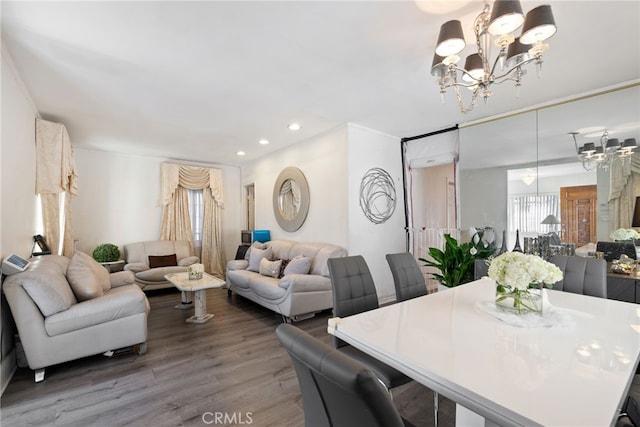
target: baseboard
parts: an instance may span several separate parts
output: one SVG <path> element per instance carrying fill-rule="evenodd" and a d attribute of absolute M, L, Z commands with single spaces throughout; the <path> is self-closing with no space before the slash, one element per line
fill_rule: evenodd
<path fill-rule="evenodd" d="M 0 396 L 3 394 L 10 381 L 15 373 L 17 368 L 16 353 L 15 347 L 10 353 L 3 357 L 0 363 Z"/>

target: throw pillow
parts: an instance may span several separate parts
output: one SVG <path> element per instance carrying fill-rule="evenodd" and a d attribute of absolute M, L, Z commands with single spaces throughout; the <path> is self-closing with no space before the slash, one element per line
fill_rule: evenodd
<path fill-rule="evenodd" d="M 162 267 L 169 266 L 178 266 L 176 254 L 171 254 L 169 255 L 162 255 L 156 256 L 150 255 L 148 256 L 149 262 L 149 267 L 152 268 Z"/>
<path fill-rule="evenodd" d="M 246 251 L 244 259 L 248 260 L 250 259 L 250 255 L 252 248 L 257 247 L 255 248 L 262 249 L 266 249 L 266 244 L 261 242 L 256 241 L 252 243 L 252 244 Z"/>
<path fill-rule="evenodd" d="M 259 269 L 259 273 L 262 275 L 277 278 L 280 272 L 282 260 L 278 260 L 270 261 L 266 258 L 262 258 L 260 262 Z"/>
<path fill-rule="evenodd" d="M 86 301 L 103 295 L 105 290 L 110 290 L 110 281 L 109 272 L 89 255 L 79 251 L 76 251 L 70 260 L 66 274 L 67 279 L 78 301 Z"/>
<path fill-rule="evenodd" d="M 310 269 L 312 257 L 306 257 L 302 255 L 299 255 L 290 260 L 290 261 L 284 270 L 284 275 L 293 274 L 308 274 Z"/>
<path fill-rule="evenodd" d="M 46 317 L 68 309 L 77 302 L 69 283 L 65 276 L 61 274 L 52 275 L 50 271 L 29 271 L 20 275 L 24 280 L 22 286 L 37 306 L 41 313 Z"/>
<path fill-rule="evenodd" d="M 247 270 L 255 272 L 259 272 L 260 261 L 264 258 L 270 259 L 272 253 L 272 248 L 264 249 L 260 249 L 256 247 L 252 247 Z"/>
<path fill-rule="evenodd" d="M 289 259 L 282 259 L 281 262 L 282 260 L 280 271 L 278 277 L 279 278 L 285 277 L 284 276 L 284 271 L 291 260 Z"/>

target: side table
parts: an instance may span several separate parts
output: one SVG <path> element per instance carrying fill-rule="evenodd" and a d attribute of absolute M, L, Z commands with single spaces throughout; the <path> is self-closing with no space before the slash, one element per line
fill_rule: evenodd
<path fill-rule="evenodd" d="M 111 273 L 122 271 L 123 271 L 125 263 L 125 261 L 123 260 L 117 260 L 119 261 L 107 262 L 101 262 L 100 264 L 107 269 L 108 272 Z"/>

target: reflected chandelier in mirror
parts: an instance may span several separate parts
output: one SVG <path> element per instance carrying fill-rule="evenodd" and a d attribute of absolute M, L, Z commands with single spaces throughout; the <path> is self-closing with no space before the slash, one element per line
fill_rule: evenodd
<path fill-rule="evenodd" d="M 308 213 L 310 202 L 309 188 L 304 174 L 298 168 L 292 167 L 287 167 L 281 171 L 275 183 L 273 193 L 273 206 L 274 214 L 278 223 L 283 230 L 290 232 L 298 230 L 302 225 L 306 219 Z"/>
<path fill-rule="evenodd" d="M 605 129 L 597 146 L 595 142 L 588 142 L 579 147 L 575 136 L 581 132 L 570 132 L 573 138 L 578 159 L 582 162 L 584 169 L 588 171 L 592 171 L 596 169 L 608 170 L 613 162 L 617 160 L 628 161 L 633 154 L 637 146 L 635 138 L 629 138 L 620 142 L 617 138 L 609 138 L 609 133 Z"/>

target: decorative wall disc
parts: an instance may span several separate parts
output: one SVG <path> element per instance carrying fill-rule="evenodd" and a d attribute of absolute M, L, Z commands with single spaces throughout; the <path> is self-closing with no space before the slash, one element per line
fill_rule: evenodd
<path fill-rule="evenodd" d="M 367 218 L 374 224 L 380 224 L 386 222 L 394 213 L 396 206 L 396 191 L 392 177 L 384 170 L 380 168 L 373 168 L 366 172 L 361 182 L 360 191 L 360 206 Z"/>

